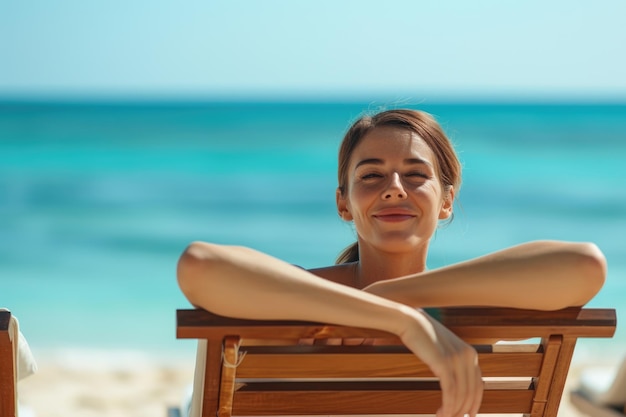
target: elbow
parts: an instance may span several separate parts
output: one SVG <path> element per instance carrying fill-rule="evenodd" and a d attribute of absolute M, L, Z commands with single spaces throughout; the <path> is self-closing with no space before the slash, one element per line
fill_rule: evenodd
<path fill-rule="evenodd" d="M 582 306 L 591 300 L 601 289 L 605 282 L 607 271 L 607 262 L 605 256 L 595 244 L 591 243 L 577 243 L 574 249 L 575 261 L 573 263 L 575 268 L 574 272 L 578 278 L 579 298 L 573 305 Z"/>
<path fill-rule="evenodd" d="M 211 277 L 216 275 L 212 272 L 219 261 L 219 257 L 216 250 L 216 245 L 202 242 L 193 242 L 184 250 L 179 259 L 177 266 L 177 281 L 180 288 L 187 299 L 195 306 L 206 307 L 202 301 L 202 294 L 210 291 Z"/>

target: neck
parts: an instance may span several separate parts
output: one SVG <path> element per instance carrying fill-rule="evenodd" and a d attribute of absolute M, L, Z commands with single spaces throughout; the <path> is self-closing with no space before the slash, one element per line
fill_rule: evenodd
<path fill-rule="evenodd" d="M 355 264 L 355 283 L 357 287 L 363 288 L 376 282 L 400 277 L 408 275 L 420 273 L 426 270 L 426 262 L 427 248 L 418 251 L 414 251 L 407 253 L 390 253 L 373 250 L 369 250 L 360 246 L 359 251 L 359 262 Z"/>

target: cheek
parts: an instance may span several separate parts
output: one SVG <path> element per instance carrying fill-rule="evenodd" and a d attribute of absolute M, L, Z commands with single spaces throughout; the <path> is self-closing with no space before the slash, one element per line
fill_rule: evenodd
<path fill-rule="evenodd" d="M 364 187 L 354 187 L 349 194 L 348 202 L 348 206 L 352 213 L 356 213 L 361 211 L 365 211 L 372 201 L 376 194 L 376 193 L 371 190 Z"/>
<path fill-rule="evenodd" d="M 434 182 L 432 182 L 422 186 L 415 190 L 416 194 L 420 195 L 424 198 L 426 198 L 438 204 L 443 203 L 443 199 L 442 190 L 439 184 Z"/>

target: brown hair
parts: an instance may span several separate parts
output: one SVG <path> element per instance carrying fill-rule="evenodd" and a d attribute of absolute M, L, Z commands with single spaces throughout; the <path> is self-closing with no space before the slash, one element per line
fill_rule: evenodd
<path fill-rule="evenodd" d="M 446 192 L 452 187 L 458 191 L 461 181 L 461 165 L 451 143 L 434 117 L 427 113 L 420 111 L 408 109 L 395 109 L 381 112 L 372 116 L 364 116 L 357 120 L 346 133 L 340 147 L 338 159 L 338 188 L 342 195 L 346 195 L 348 178 L 348 169 L 351 157 L 355 149 L 361 141 L 369 132 L 378 127 L 396 127 L 406 129 L 416 134 L 426 142 L 433 152 L 436 160 L 436 168 L 443 188 Z M 358 250 L 358 241 L 343 250 L 336 260 L 336 264 L 358 261 L 359 257 Z"/>

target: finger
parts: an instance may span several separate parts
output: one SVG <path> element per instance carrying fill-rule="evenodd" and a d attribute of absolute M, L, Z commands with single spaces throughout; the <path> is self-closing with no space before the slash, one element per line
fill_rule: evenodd
<path fill-rule="evenodd" d="M 461 415 L 468 413 L 474 408 L 477 400 L 481 396 L 482 388 L 482 382 L 477 354 L 474 348 L 468 346 L 463 349 L 459 356 L 459 396 L 460 408 L 458 411 Z"/>
<path fill-rule="evenodd" d="M 474 417 L 478 414 L 482 401 L 484 390 L 484 384 L 480 370 L 477 363 L 476 385 L 477 389 L 474 395 L 474 401 L 470 408 L 470 417 Z"/>
<path fill-rule="evenodd" d="M 442 412 L 447 416 L 451 416 L 455 417 L 462 416 L 469 411 L 474 399 L 475 383 L 472 360 L 467 348 L 456 346 L 448 346 L 448 350 L 454 352 L 449 357 L 447 361 L 449 368 L 449 378 L 444 386 L 444 381 L 440 380 L 444 397 L 442 401 Z"/>
<path fill-rule="evenodd" d="M 467 415 L 471 416 L 475 416 L 480 406 L 482 399 L 483 385 L 480 367 L 479 367 L 477 354 L 473 351 L 467 358 L 466 378 L 464 382 L 467 387 L 467 391 L 461 411 Z"/>
<path fill-rule="evenodd" d="M 454 416 L 454 412 L 457 408 L 457 385 L 451 372 L 447 370 L 445 375 L 439 376 L 439 379 L 442 397 L 442 403 L 441 407 L 437 412 L 437 417 L 449 417 Z"/>
<path fill-rule="evenodd" d="M 452 416 L 456 416 L 461 415 L 468 409 L 468 405 L 466 404 L 467 394 L 467 382 L 463 380 L 461 374 L 455 374 L 455 383 L 454 400 L 453 402 L 454 406 L 449 410 Z"/>

